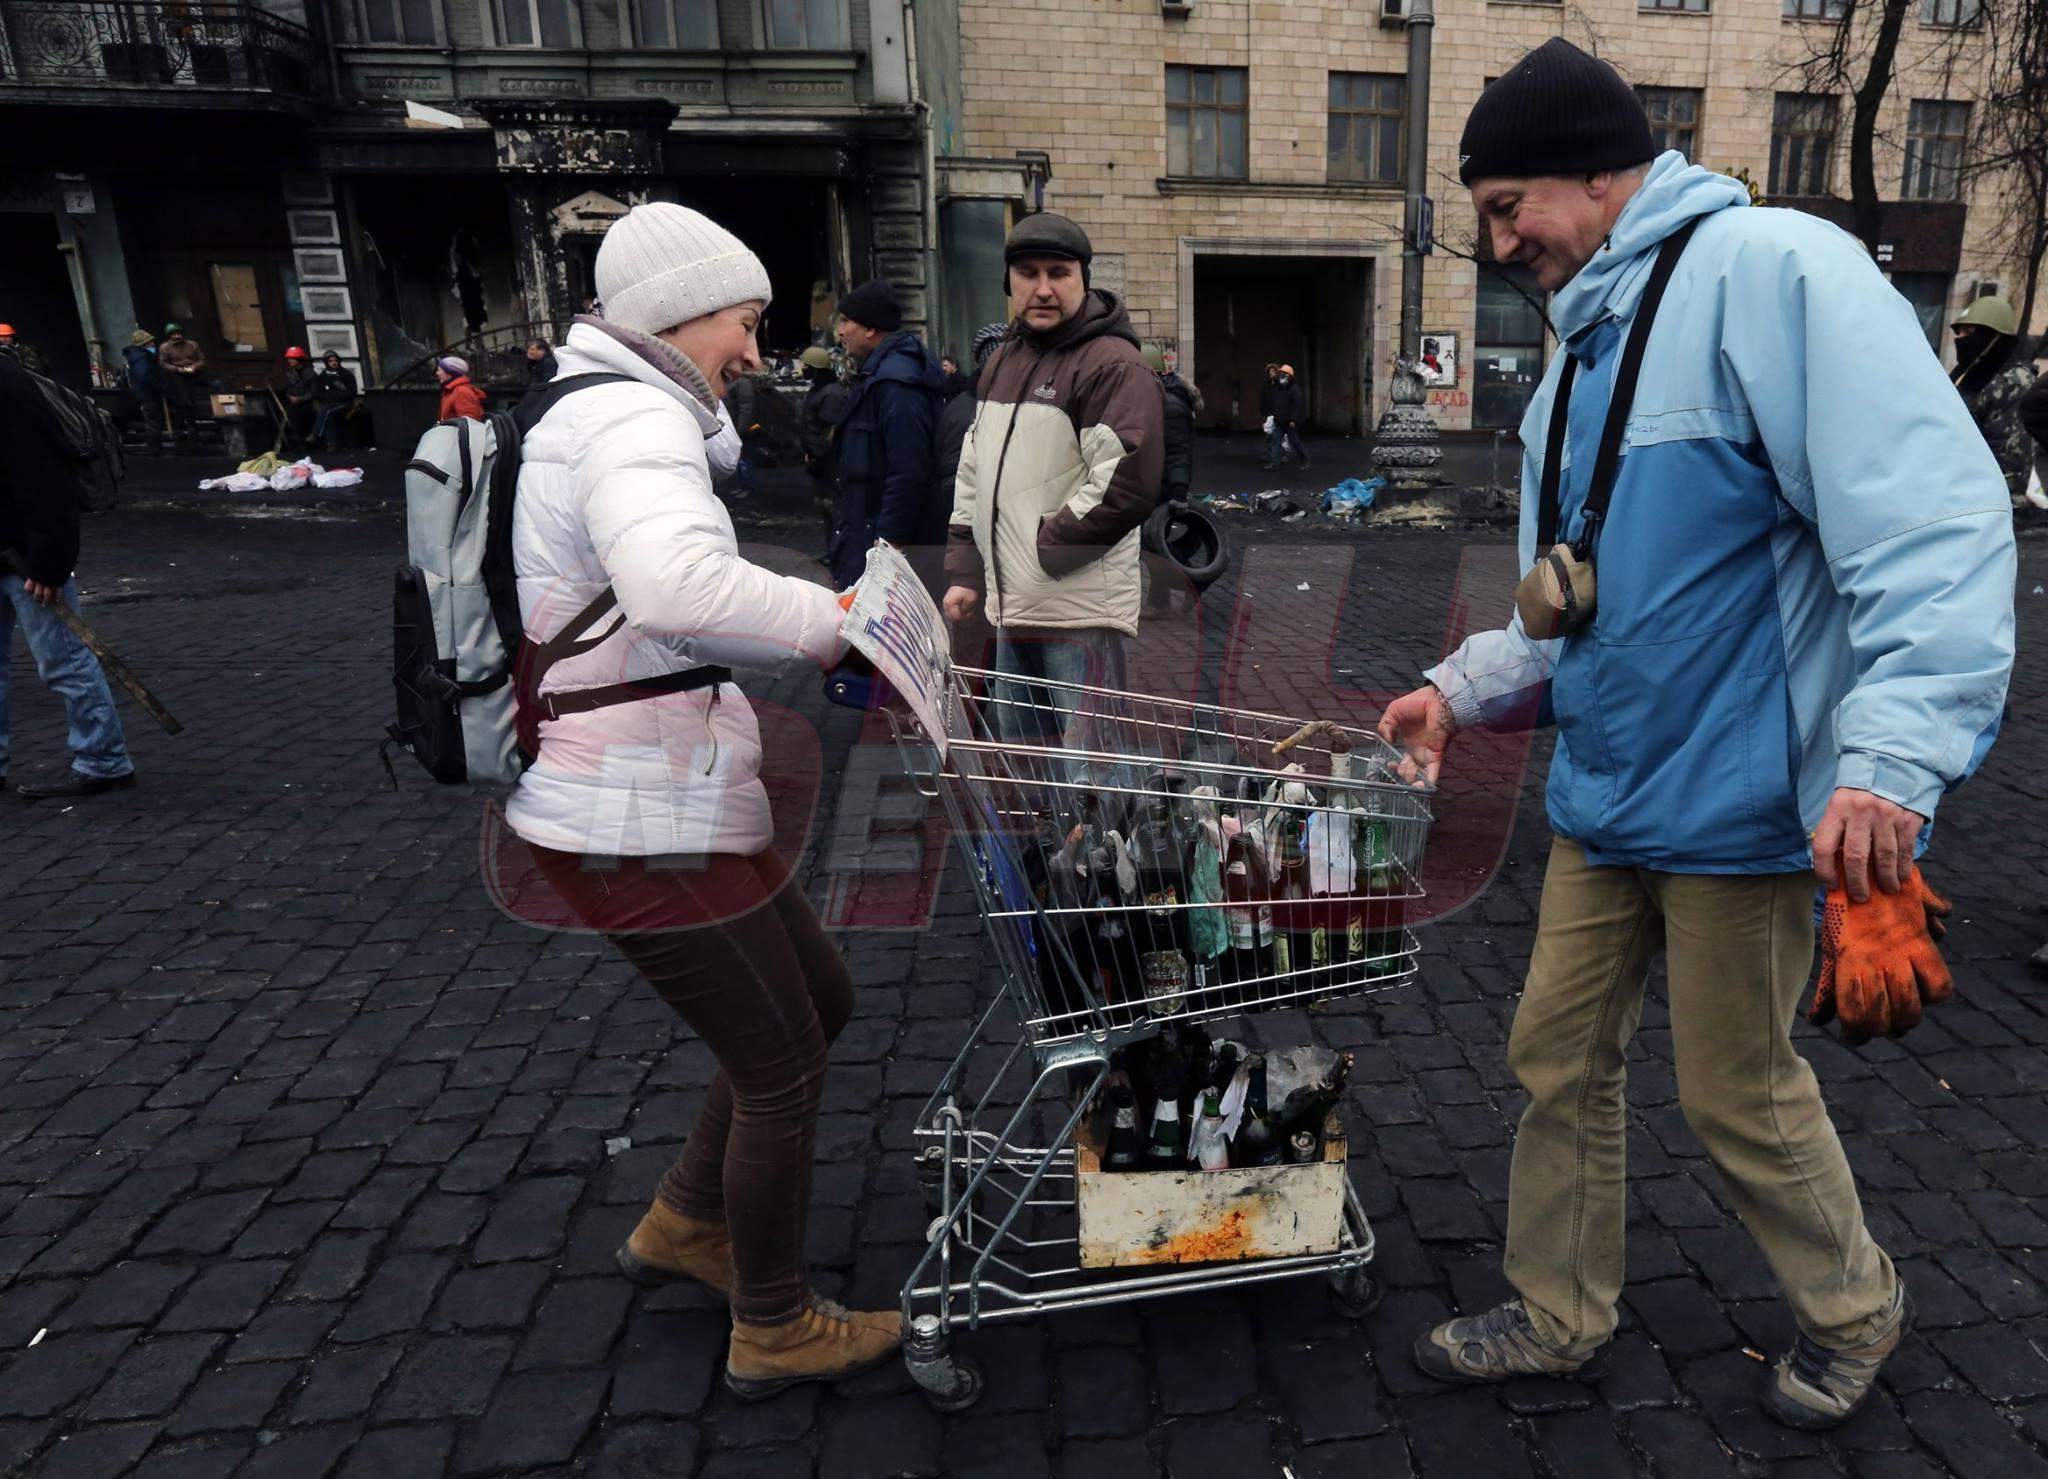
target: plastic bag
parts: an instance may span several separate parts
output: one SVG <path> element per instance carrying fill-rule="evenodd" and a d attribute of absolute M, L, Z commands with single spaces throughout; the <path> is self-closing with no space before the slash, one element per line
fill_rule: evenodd
<path fill-rule="evenodd" d="M 353 486 L 363 482 L 363 473 L 361 468 L 339 468 L 316 472 L 312 479 L 314 487 L 325 489 Z"/>
<path fill-rule="evenodd" d="M 1363 512 L 1373 506 L 1377 493 L 1386 486 L 1386 479 L 1379 475 L 1368 480 L 1346 479 L 1329 489 L 1323 494 L 1321 504 L 1324 513 L 1339 516 L 1348 516 Z"/>
<path fill-rule="evenodd" d="M 304 486 L 316 475 L 323 470 L 308 459 L 302 459 L 275 471 L 269 479 L 269 487 L 276 491 L 287 491 Z"/>
<path fill-rule="evenodd" d="M 1269 415 L 1264 418 L 1262 425 L 1263 432 L 1269 436 L 1275 431 L 1275 416 Z"/>
<path fill-rule="evenodd" d="M 268 477 L 251 472 L 239 471 L 224 477 L 202 480 L 197 484 L 200 490 L 218 490 L 232 492 L 251 492 L 269 489 Z"/>

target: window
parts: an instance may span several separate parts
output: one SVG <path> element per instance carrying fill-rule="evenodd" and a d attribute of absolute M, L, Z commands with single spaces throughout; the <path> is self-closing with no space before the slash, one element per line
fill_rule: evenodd
<path fill-rule="evenodd" d="M 269 346 L 254 267 L 246 264 L 213 263 L 209 268 L 218 334 L 232 353 L 265 353 Z"/>
<path fill-rule="evenodd" d="M 848 28 L 842 0 L 764 0 L 766 45 L 775 49 L 826 51 L 846 50 L 848 46 Z"/>
<path fill-rule="evenodd" d="M 372 43 L 412 45 L 432 45 L 438 42 L 434 0 L 361 0 L 365 37 Z"/>
<path fill-rule="evenodd" d="M 573 48 L 576 44 L 571 13 L 572 0 L 495 0 L 499 44 L 509 47 Z"/>
<path fill-rule="evenodd" d="M 1538 306 L 1545 297 L 1531 270 L 1517 264 L 1490 264 L 1479 269 L 1473 369 L 1473 426 L 1478 429 L 1511 428 L 1518 426 L 1544 369 L 1544 318 Z"/>
<path fill-rule="evenodd" d="M 1241 68 L 1206 68 L 1170 66 L 1166 69 L 1167 131 L 1167 170 L 1168 176 L 1246 179 L 1246 71 Z"/>
<path fill-rule="evenodd" d="M 1923 24 L 1934 27 L 1955 28 L 1969 28 L 1978 25 L 1981 19 L 1980 0 L 1923 0 L 1921 14 Z"/>
<path fill-rule="evenodd" d="M 1702 93 L 1696 89 L 1639 86 L 1635 90 L 1648 116 L 1653 143 L 1660 153 L 1669 149 L 1676 149 L 1689 159 L 1694 156 Z"/>
<path fill-rule="evenodd" d="M 1402 180 L 1403 118 L 1405 99 L 1405 78 L 1397 74 L 1334 73 L 1329 74 L 1328 179 L 1334 181 L 1398 183 Z"/>
<path fill-rule="evenodd" d="M 1949 317 L 1949 296 L 1953 280 L 1949 274 L 1934 272 L 1896 272 L 1891 275 L 1892 286 L 1912 305 L 1931 346 L 1937 355 L 1941 354 Z"/>
<path fill-rule="evenodd" d="M 1698 13 L 1708 12 L 1709 5 L 1708 0 L 1638 0 L 1638 9 L 1643 10 L 1674 11 Z"/>
<path fill-rule="evenodd" d="M 1932 100 L 1913 100 L 1910 104 L 1901 194 L 1904 199 L 1931 200 L 1956 200 L 1969 114 L 1969 103 Z"/>
<path fill-rule="evenodd" d="M 1845 9 L 1845 0 L 1782 0 L 1784 18 L 1796 19 L 1841 20 Z"/>
<path fill-rule="evenodd" d="M 1773 198 L 1781 196 L 1821 196 L 1829 193 L 1831 155 L 1834 137 L 1836 104 L 1832 95 L 1780 94 L 1775 97 L 1773 128 L 1767 194 Z"/>
<path fill-rule="evenodd" d="M 717 50 L 719 43 L 716 9 L 711 0 L 632 0 L 632 14 L 636 44 L 642 49 Z"/>

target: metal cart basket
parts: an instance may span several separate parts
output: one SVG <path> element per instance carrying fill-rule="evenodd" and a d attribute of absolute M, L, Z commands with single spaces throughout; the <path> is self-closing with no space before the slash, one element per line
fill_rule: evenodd
<path fill-rule="evenodd" d="M 1329 1250 L 1228 1262 L 1085 1268 L 1077 1225 L 1077 1180 L 1094 1163 L 1076 1151 L 1118 1049 L 1176 1026 L 1383 992 L 1414 977 L 1416 943 L 1407 926 L 1430 822 L 1429 793 L 1398 778 L 1399 755 L 1370 731 L 1130 692 L 950 667 L 938 711 L 948 732 L 942 746 L 898 705 L 884 708 L 913 784 L 939 802 L 969 864 L 1002 987 L 921 1110 L 914 1131 L 918 1180 L 932 1216 L 926 1249 L 902 1290 L 907 1369 L 935 1408 L 959 1411 L 980 1397 L 981 1373 L 949 1350 L 956 1328 L 1065 1310 L 1308 1275 L 1327 1276 L 1341 1310 L 1362 1317 L 1376 1301 L 1373 1232 L 1342 1169 L 1341 1222 Z M 1147 821 L 1159 821 L 1251 862 L 1263 885 L 1195 899 L 1185 890 L 1130 889 Z M 1229 913 L 1233 949 L 1210 961 L 1181 947 L 1197 910 Z"/>

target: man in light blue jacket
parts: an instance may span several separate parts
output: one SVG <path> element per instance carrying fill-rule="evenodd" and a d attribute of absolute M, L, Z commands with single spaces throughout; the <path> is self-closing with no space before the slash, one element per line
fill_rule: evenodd
<path fill-rule="evenodd" d="M 1911 1323 L 1911 1303 L 1891 1262 L 1865 1229 L 1855 1184 L 1811 1071 L 1788 1038 L 1812 962 L 1815 878 L 1860 900 L 1901 889 L 1941 795 L 1972 772 L 1995 737 L 2013 653 L 2014 551 L 2005 483 L 1907 307 L 1852 238 L 1811 215 L 1751 207 L 1743 185 L 1655 150 L 1635 95 L 1607 64 L 1552 40 L 1488 88 L 1467 122 L 1460 169 L 1499 260 L 1525 263 L 1548 291 L 1562 345 L 1523 422 L 1522 565 L 1536 561 L 1546 452 L 1557 446 L 1556 539 L 1585 542 L 1599 574 L 1591 624 L 1539 642 L 1521 624 L 1474 636 L 1389 709 L 1381 727 L 1432 780 L 1451 736 L 1467 726 L 1559 726 L 1547 797 L 1553 844 L 1530 969 L 1508 1051 L 1529 1098 L 1514 1148 L 1505 1270 L 1519 1298 L 1425 1333 L 1417 1364 L 1446 1381 L 1597 1374 L 1617 1321 L 1625 1222 L 1624 1049 L 1638 1022 L 1647 969 L 1665 953 L 1680 1105 L 1791 1304 L 1801 1334 L 1764 1383 L 1765 1410 L 1794 1427 L 1829 1427 L 1847 1419 Z M 1662 246 L 1690 224 L 1643 354 L 1606 517 L 1589 531 L 1584 505 L 1625 346 Z M 1552 443 L 1552 414 L 1567 361 L 1574 381 Z"/>

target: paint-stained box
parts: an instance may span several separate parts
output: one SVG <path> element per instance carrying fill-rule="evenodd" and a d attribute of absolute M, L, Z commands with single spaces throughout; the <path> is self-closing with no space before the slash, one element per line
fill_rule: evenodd
<path fill-rule="evenodd" d="M 1080 1266 L 1090 1268 L 1229 1262 L 1335 1251 L 1341 1242 L 1349 1147 L 1340 1114 L 1334 1110 L 1326 1118 L 1321 1159 L 1314 1163 L 1224 1170 L 1106 1172 L 1101 1169 L 1101 1127 L 1091 1115 L 1077 1132 L 1075 1146 Z"/>

